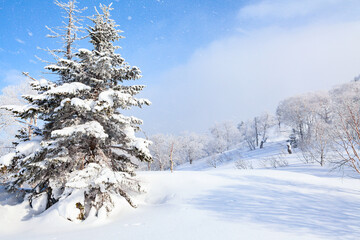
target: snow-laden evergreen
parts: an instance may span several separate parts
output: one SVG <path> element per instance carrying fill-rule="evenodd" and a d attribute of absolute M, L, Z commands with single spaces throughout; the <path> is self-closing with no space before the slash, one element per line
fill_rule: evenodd
<path fill-rule="evenodd" d="M 141 85 L 123 85 L 125 81 L 136 80 L 142 76 L 139 68 L 129 66 L 121 56 L 114 51 L 119 48 L 112 43 L 122 38 L 116 24 L 110 17 L 111 6 L 101 6 L 102 12 L 99 12 L 91 19 L 95 26 L 87 28 L 94 50 L 80 49 L 73 59 L 60 58 L 56 64 L 49 65 L 45 68 L 59 75 L 59 81 L 55 83 L 46 80 L 36 81 L 32 83 L 33 88 L 39 91 L 39 95 L 29 95 L 24 97 L 30 104 L 22 108 L 6 107 L 14 112 L 17 116 L 25 119 L 37 115 L 44 123 L 43 127 L 34 131 L 35 136 L 19 144 L 8 168 L 11 175 L 8 183 L 8 189 L 27 189 L 30 203 L 48 208 L 58 202 L 67 202 L 65 217 L 71 220 L 83 219 L 91 215 L 97 215 L 104 211 L 110 211 L 113 207 L 112 196 L 119 195 L 124 197 L 131 205 L 135 206 L 131 199 L 131 193 L 140 191 L 140 184 L 133 178 L 135 165 L 132 160 L 151 161 L 151 156 L 148 149 L 149 141 L 135 136 L 142 121 L 136 118 L 123 115 L 123 110 L 150 104 L 148 100 L 133 97 L 145 87 Z M 37 204 L 40 197 L 42 204 Z"/>

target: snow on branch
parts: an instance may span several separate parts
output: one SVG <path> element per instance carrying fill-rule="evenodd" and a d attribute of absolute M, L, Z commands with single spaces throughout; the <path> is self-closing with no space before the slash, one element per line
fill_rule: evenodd
<path fill-rule="evenodd" d="M 83 91 L 90 91 L 91 89 L 91 87 L 79 82 L 74 82 L 70 83 L 66 83 L 60 86 L 52 88 L 52 89 L 44 93 L 47 95 L 54 95 L 73 94 L 77 94 Z"/>
<path fill-rule="evenodd" d="M 90 136 L 103 140 L 104 140 L 109 136 L 105 133 L 104 129 L 99 122 L 95 121 L 91 121 L 84 124 L 72 126 L 73 127 L 66 127 L 62 129 L 53 131 L 51 135 L 53 137 L 69 137 L 74 135 L 78 135 L 78 134 Z"/>

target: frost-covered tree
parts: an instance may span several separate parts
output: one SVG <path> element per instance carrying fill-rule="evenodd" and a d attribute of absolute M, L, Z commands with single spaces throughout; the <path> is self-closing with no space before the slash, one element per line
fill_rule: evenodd
<path fill-rule="evenodd" d="M 152 143 L 149 148 L 151 153 L 153 157 L 153 161 L 151 165 L 150 166 L 149 170 L 153 169 L 162 171 L 168 167 L 169 163 L 169 146 L 166 135 L 161 134 L 158 134 L 151 136 L 151 139 Z"/>
<path fill-rule="evenodd" d="M 12 143 L 16 140 L 14 137 L 19 130 L 23 129 L 23 131 L 28 132 L 32 130 L 28 126 L 33 123 L 33 119 L 26 119 L 20 120 L 13 116 L 10 112 L 0 108 L 0 156 L 7 152 L 14 147 Z M 20 80 L 19 84 L 13 85 L 8 86 L 2 89 L 2 93 L 0 96 L 0 106 L 9 105 L 13 105 L 22 106 L 26 104 L 26 102 L 21 96 L 25 94 L 35 94 L 30 85 L 28 81 L 24 80 Z"/>
<path fill-rule="evenodd" d="M 158 170 L 163 171 L 171 168 L 172 163 L 173 167 L 187 162 L 192 164 L 194 160 L 198 159 L 206 155 L 205 147 L 208 139 L 204 136 L 193 133 L 185 133 L 180 136 L 157 134 L 150 137 L 152 143 L 150 147 L 150 151 L 153 157 L 153 162 L 151 165 L 151 170 Z"/>
<path fill-rule="evenodd" d="M 308 162 L 312 162 L 314 161 L 320 163 L 321 166 L 324 166 L 325 161 L 332 149 L 333 141 L 331 135 L 330 130 L 332 126 L 321 119 L 317 119 L 319 120 L 314 121 L 312 128 L 312 137 L 307 140 L 307 141 L 302 143 L 301 148 L 304 159 Z"/>
<path fill-rule="evenodd" d="M 280 102 L 277 109 L 276 113 L 280 118 L 282 123 L 293 128 L 298 136 L 300 141 L 304 141 L 306 139 L 310 124 L 309 114 L 307 102 L 306 103 L 307 96 L 303 95 L 300 96 L 296 96 L 288 98 Z"/>
<path fill-rule="evenodd" d="M 207 150 L 208 154 L 217 153 L 221 153 L 228 150 L 232 147 L 239 143 L 239 133 L 234 123 L 230 121 L 228 121 L 221 123 L 216 123 L 213 127 L 209 128 L 212 139 L 208 142 Z"/>
<path fill-rule="evenodd" d="M 280 103 L 277 109 L 277 115 L 281 118 L 283 123 L 293 128 L 293 132 L 290 137 L 290 140 L 295 148 L 298 142 L 306 161 L 318 161 L 322 167 L 325 163 L 325 159 L 329 152 L 332 145 L 332 143 L 329 130 L 332 128 L 333 117 L 332 102 L 328 92 L 313 92 L 289 98 Z"/>
<path fill-rule="evenodd" d="M 169 168 L 170 164 L 170 152 L 172 141 L 171 142 L 172 137 L 167 135 L 161 134 L 158 134 L 151 136 L 150 139 L 152 143 L 149 148 L 153 158 L 153 161 L 149 170 L 158 170 L 162 171 Z"/>
<path fill-rule="evenodd" d="M 263 147 L 266 142 L 268 138 L 269 130 L 275 123 L 274 118 L 268 113 L 263 113 L 263 114 L 245 122 L 243 122 L 239 123 L 237 127 L 239 136 L 240 136 L 241 141 L 246 143 L 250 150 L 255 150 L 257 146 L 258 147 L 263 148 Z"/>
<path fill-rule="evenodd" d="M 245 122 L 241 122 L 237 127 L 242 140 L 243 141 L 245 141 L 250 150 L 255 150 L 256 148 L 256 139 L 257 133 L 255 130 L 256 128 L 253 120 L 249 120 Z"/>
<path fill-rule="evenodd" d="M 311 139 L 314 133 L 314 127 L 317 121 L 322 121 L 327 123 L 331 123 L 332 119 L 331 100 L 329 94 L 326 92 L 313 92 L 288 98 L 281 102 L 280 103 L 277 109 L 277 115 L 281 118 L 283 123 L 293 128 L 297 134 L 301 142 L 305 142 Z"/>
<path fill-rule="evenodd" d="M 9 167 L 13 171 L 12 179 L 7 184 L 7 189 L 16 189 L 28 187 L 30 204 L 34 207 L 41 201 L 43 208 L 48 208 L 59 201 L 61 212 L 69 220 L 84 219 L 90 215 L 99 215 L 110 211 L 114 206 L 113 196 L 123 196 L 131 206 L 136 206 L 131 199 L 130 194 L 140 191 L 140 184 L 133 178 L 135 166 L 134 160 L 145 161 L 151 161 L 151 155 L 148 149 L 149 141 L 135 136 L 142 121 L 136 118 L 123 115 L 124 111 L 134 106 L 150 105 L 149 100 L 134 98 L 145 86 L 124 84 L 125 82 L 138 79 L 142 76 L 139 68 L 129 66 L 121 56 L 114 51 L 120 47 L 114 46 L 114 42 L 122 38 L 116 24 L 110 17 L 111 6 L 101 6 L 102 12 L 98 12 L 91 20 L 94 25 L 88 28 L 89 35 L 93 50 L 79 49 L 75 59 L 59 58 L 57 63 L 45 67 L 59 76 L 59 80 L 56 84 L 45 80 L 36 81 L 32 83 L 33 88 L 38 91 L 40 95 L 29 95 L 24 98 L 29 101 L 29 105 L 21 108 L 9 108 L 20 118 L 26 118 L 36 115 L 44 122 L 44 126 L 36 131 L 37 137 L 31 140 L 26 140 L 18 145 Z"/>
<path fill-rule="evenodd" d="M 333 144 L 333 143 L 330 131 L 332 129 L 333 117 L 333 113 L 330 96 L 327 92 L 314 92 L 316 93 L 309 94 L 306 100 L 308 116 L 311 116 L 311 126 L 309 123 L 309 129 L 306 140 L 301 142 L 301 146 L 304 157 L 319 162 L 321 166 L 324 166 L 326 158 L 329 158 Z"/>
<path fill-rule="evenodd" d="M 181 148 L 181 144 L 178 137 L 173 135 L 157 134 L 150 137 L 152 143 L 149 148 L 153 158 L 153 161 L 151 165 L 151 170 L 158 170 L 163 171 L 171 168 L 172 164 L 177 165 L 183 162 L 180 155 Z"/>
<path fill-rule="evenodd" d="M 259 131 L 258 132 L 260 140 L 260 148 L 263 148 L 263 146 L 267 141 L 269 136 L 269 132 L 270 128 L 274 126 L 276 123 L 275 124 L 275 119 L 271 114 L 267 113 L 262 113 L 258 118 L 258 127 Z"/>
<path fill-rule="evenodd" d="M 191 164 L 193 163 L 193 161 L 205 156 L 205 152 L 204 148 L 205 148 L 206 141 L 205 137 L 199 135 L 194 133 L 186 133 L 181 136 L 179 140 L 180 142 L 180 150 L 181 158 L 183 159 Z"/>
<path fill-rule="evenodd" d="M 319 92 L 309 93 L 288 98 L 280 102 L 277 109 L 277 115 L 281 118 L 281 122 L 290 127 L 294 129 L 298 137 L 300 145 L 305 143 L 311 139 L 314 133 L 314 126 L 316 125 L 316 121 L 320 120 L 329 123 L 331 120 L 330 104 L 330 100 L 327 94 Z"/>
<path fill-rule="evenodd" d="M 333 161 L 337 167 L 342 167 L 347 166 L 353 168 L 356 172 L 360 174 L 360 155 L 359 151 L 360 147 L 360 82 L 356 81 L 338 86 L 331 90 L 330 94 L 332 101 L 332 109 L 334 116 L 332 122 L 332 126 L 331 131 L 332 135 L 332 139 L 335 145 L 334 149 L 340 157 Z"/>

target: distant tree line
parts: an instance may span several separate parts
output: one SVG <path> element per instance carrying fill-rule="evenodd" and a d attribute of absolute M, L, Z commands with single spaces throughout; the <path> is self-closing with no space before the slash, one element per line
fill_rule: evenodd
<path fill-rule="evenodd" d="M 337 167 L 349 166 L 360 173 L 360 137 L 360 82 L 354 81 L 334 87 L 329 91 L 320 91 L 294 96 L 283 100 L 279 103 L 275 114 L 265 113 L 248 120 L 235 123 L 230 121 L 214 124 L 206 134 L 186 133 L 179 136 L 171 135 L 157 134 L 150 137 L 152 143 L 150 150 L 153 156 L 153 162 L 142 169 L 155 170 L 166 170 L 170 168 L 170 155 L 175 166 L 185 163 L 191 164 L 195 161 L 202 158 L 220 154 L 235 148 L 247 147 L 249 150 L 262 149 L 268 141 L 270 131 L 284 132 L 288 134 L 289 150 L 296 148 L 301 151 L 303 157 L 306 162 L 317 162 L 323 167 L 327 161 Z"/>

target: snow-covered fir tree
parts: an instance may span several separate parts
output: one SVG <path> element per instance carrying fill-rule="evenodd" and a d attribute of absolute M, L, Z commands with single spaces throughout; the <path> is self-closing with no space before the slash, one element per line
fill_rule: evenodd
<path fill-rule="evenodd" d="M 134 177 L 135 159 L 142 161 L 152 161 L 148 148 L 149 141 L 135 136 L 142 121 L 136 118 L 123 115 L 123 111 L 134 106 L 150 105 L 149 100 L 134 98 L 145 86 L 125 84 L 123 82 L 140 79 L 141 75 L 139 68 L 129 66 L 116 50 L 119 46 L 114 46 L 114 42 L 122 38 L 116 24 L 110 17 L 111 5 L 107 6 L 100 5 L 102 12 L 98 12 L 91 20 L 95 24 L 87 29 L 94 50 L 80 49 L 75 55 L 75 59 L 61 58 L 56 63 L 45 67 L 60 76 L 58 82 L 54 83 L 46 80 L 34 81 L 31 86 L 40 94 L 24 96 L 30 103 L 24 107 L 6 107 L 17 116 L 26 119 L 35 115 L 44 122 L 43 128 L 34 130 L 37 136 L 24 141 L 17 145 L 16 152 L 7 157 L 9 164 L 8 168 L 12 174 L 7 184 L 8 190 L 27 189 L 30 205 L 40 211 L 46 209 L 58 202 L 64 216 L 71 220 L 84 219 L 90 215 L 99 215 L 110 211 L 114 206 L 113 196 L 120 196 L 124 197 L 130 205 L 135 207 L 130 194 L 141 191 L 139 183 Z"/>

